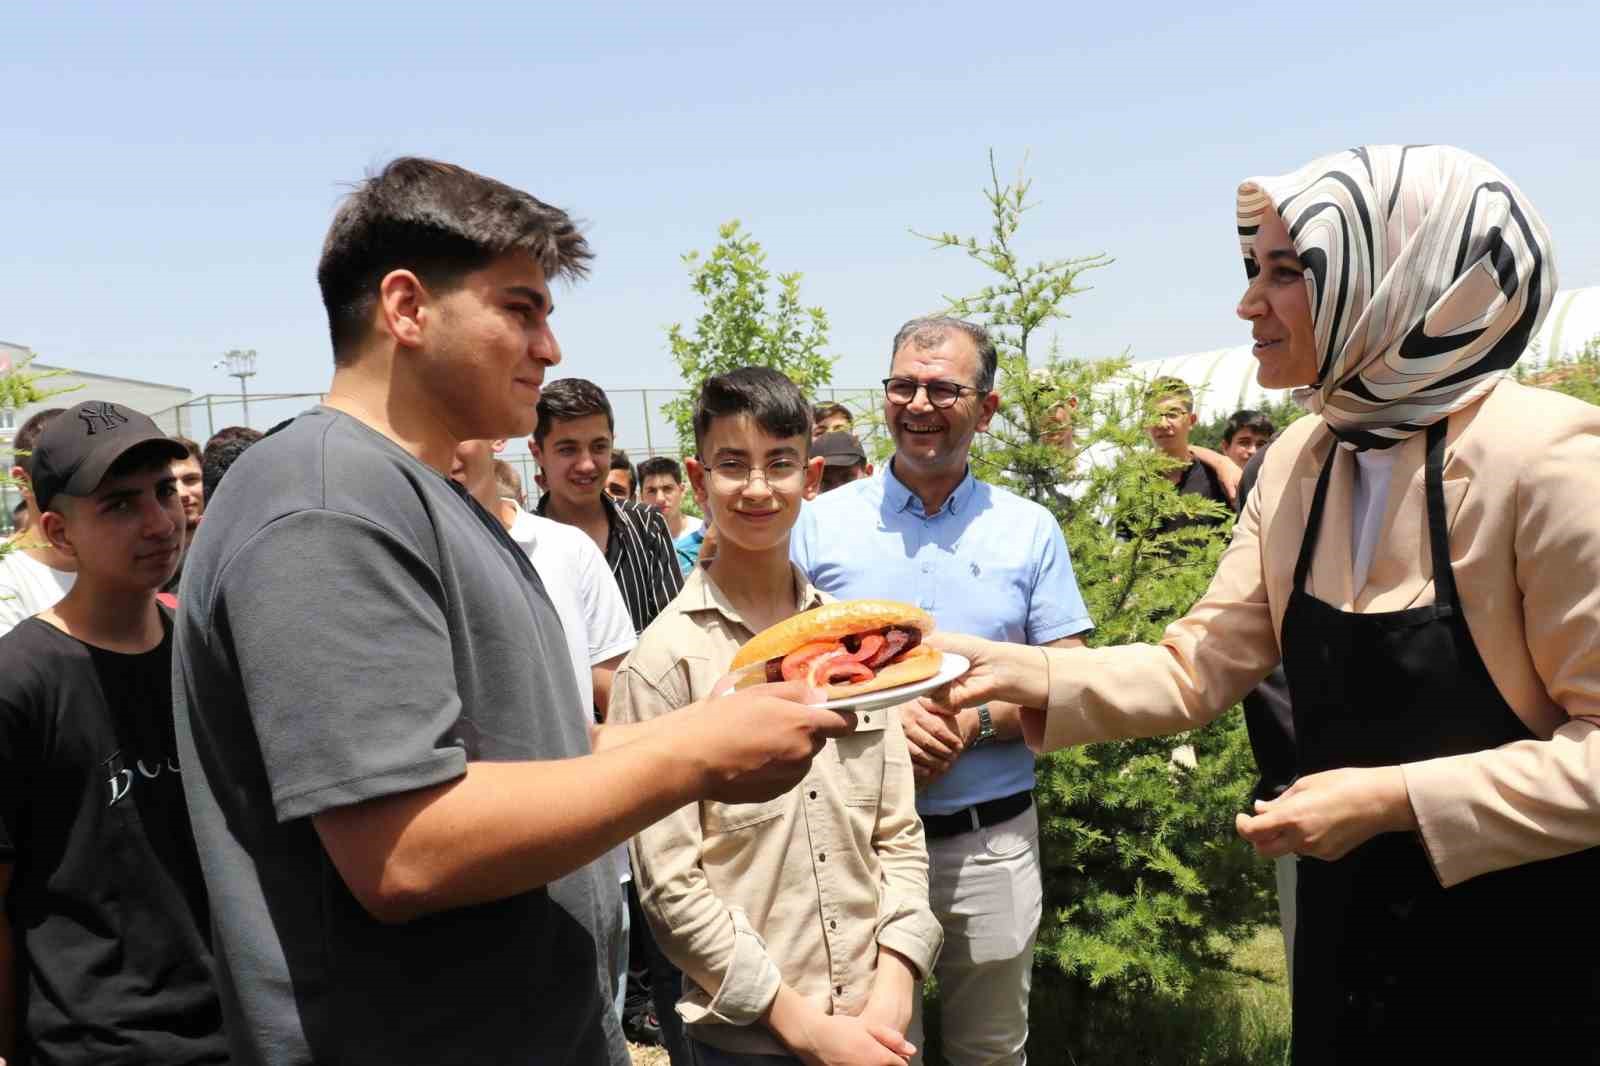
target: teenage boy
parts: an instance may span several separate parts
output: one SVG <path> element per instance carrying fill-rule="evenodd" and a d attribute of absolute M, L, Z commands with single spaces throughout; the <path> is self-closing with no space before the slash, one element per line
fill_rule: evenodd
<path fill-rule="evenodd" d="M 632 464 L 625 451 L 613 449 L 610 459 L 610 464 L 605 483 L 605 492 L 614 499 L 621 501 L 628 501 L 634 498 L 636 485 L 635 474 Z"/>
<path fill-rule="evenodd" d="M 199 444 L 187 438 L 173 437 L 185 450 L 185 456 L 172 464 L 185 517 L 185 544 L 191 543 L 202 519 L 205 500 L 202 453 Z M 181 555 L 179 566 L 162 590 L 163 593 L 175 594 L 179 585 L 183 568 Z M 172 602 L 168 599 L 163 601 L 170 607 Z"/>
<path fill-rule="evenodd" d="M 21 425 L 12 441 L 13 459 L 9 474 L 20 489 L 26 518 L 12 542 L 12 550 L 0 557 L 0 634 L 4 634 L 26 618 L 55 604 L 69 591 L 75 578 L 75 566 L 71 557 L 54 548 L 39 532 L 39 509 L 31 488 L 31 453 L 41 433 L 65 409 L 53 408 L 35 413 Z"/>
<path fill-rule="evenodd" d="M 873 466 L 868 461 L 860 442 L 848 432 L 832 432 L 813 439 L 810 451 L 811 457 L 821 457 L 824 463 L 820 491 L 826 493 L 850 482 L 872 476 Z"/>
<path fill-rule="evenodd" d="M 546 478 L 546 490 L 535 509 L 537 515 L 580 529 L 602 551 L 625 598 L 636 632 L 642 632 L 682 588 L 683 572 L 662 515 L 611 491 L 613 479 L 633 472 L 625 456 L 618 470 L 613 411 L 605 392 L 592 382 L 578 377 L 552 382 L 538 398 L 537 423 L 528 447 Z M 674 1066 L 689 1066 L 689 1054 L 680 1025 L 670 1012 L 681 976 L 641 927 L 635 939 L 633 966 L 648 973 L 647 983 L 657 1022 L 631 1025 L 632 1032 L 643 1037 L 659 1036 Z M 630 894 L 629 903 L 637 916 L 637 897 Z"/>
<path fill-rule="evenodd" d="M 1264 447 L 1277 431 L 1274 425 L 1264 412 L 1248 409 L 1234 412 L 1225 425 L 1222 438 L 1224 454 L 1242 469 L 1260 448 Z"/>
<path fill-rule="evenodd" d="M 858 732 L 834 739 L 796 789 L 763 805 L 689 804 L 638 835 L 630 846 L 641 900 L 660 944 L 688 978 L 677 1010 L 688 1023 L 697 1061 L 704 1064 L 795 1062 L 899 1065 L 915 1050 L 903 1040 L 918 986 L 936 958 L 943 935 L 928 905 L 927 862 L 906 741 L 895 714 L 862 714 Z M 806 459 L 810 418 L 802 393 L 787 377 L 769 368 L 743 368 L 707 380 L 693 412 L 697 455 L 687 463 L 696 498 L 712 517 L 721 538 L 715 567 L 692 572 L 682 592 L 647 631 L 617 676 L 611 710 L 622 721 L 654 722 L 709 694 L 740 646 L 756 632 L 826 601 L 789 560 L 789 531 L 820 482 L 822 462 Z"/>
<path fill-rule="evenodd" d="M 621 907 L 614 867 L 596 861 L 651 821 L 711 793 L 750 803 L 784 793 L 804 772 L 839 716 L 797 702 L 802 686 L 765 686 L 693 708 L 669 729 L 589 727 L 553 601 L 523 551 L 446 476 L 460 441 L 529 433 L 544 374 L 561 356 L 550 326 L 552 277 L 582 275 L 590 252 L 568 216 L 521 191 L 447 163 L 402 157 L 359 185 L 337 210 L 317 269 L 333 341 L 335 373 L 323 403 L 252 445 L 223 482 L 189 555 L 175 633 L 174 708 L 188 802 L 214 907 L 218 984 L 235 1058 L 251 1064 L 493 1062 L 626 1066 L 606 969 Z"/>
<path fill-rule="evenodd" d="M 211 967 L 210 929 L 205 892 L 184 798 L 171 714 L 171 620 L 157 605 L 156 592 L 175 570 L 184 542 L 185 515 L 171 464 L 187 453 L 145 416 L 113 403 L 91 401 L 66 410 L 31 443 L 31 483 L 43 538 L 75 566 L 76 580 L 64 598 L 0 637 L 0 1002 L 0 1057 L 16 1063 L 225 1063 L 229 1059 Z"/>
<path fill-rule="evenodd" d="M 685 489 L 681 469 L 677 461 L 667 456 L 657 456 L 646 460 L 638 465 L 641 502 L 661 515 L 665 521 L 671 538 L 675 543 L 686 535 L 700 529 L 703 523 L 700 518 L 682 513 L 681 505 Z"/>
<path fill-rule="evenodd" d="M 637 632 L 641 632 L 682 587 L 682 575 L 664 519 L 650 508 L 607 494 L 605 485 L 615 432 L 613 412 L 606 394 L 595 384 L 582 378 L 567 378 L 552 382 L 541 394 L 537 406 L 537 424 L 528 445 L 545 476 L 547 491 L 537 505 L 536 514 L 583 530 L 604 554 L 622 590 Z"/>
<path fill-rule="evenodd" d="M 841 432 L 848 434 L 853 431 L 853 418 L 848 408 L 837 402 L 815 405 L 812 432 L 813 437 L 819 437 L 825 434 Z"/>
<path fill-rule="evenodd" d="M 502 497 L 495 456 L 506 441 L 464 440 L 457 448 L 449 475 L 490 515 L 494 517 L 527 555 L 547 589 L 560 618 L 580 696 L 580 713 L 605 722 L 613 676 L 624 655 L 637 644 L 628 610 L 610 570 L 594 544 L 578 530 L 525 512 L 514 500 Z M 628 908 L 622 907 L 623 934 L 616 939 L 610 963 L 617 1017 L 621 1021 L 628 966 Z M 624 846 L 612 853 L 620 884 L 632 880 Z"/>
<path fill-rule="evenodd" d="M 1233 494 L 1228 491 L 1218 471 L 1197 456 L 1189 443 L 1190 432 L 1197 422 L 1191 389 L 1180 379 L 1165 376 L 1151 383 L 1155 412 L 1155 419 L 1146 429 L 1155 448 L 1180 464 L 1165 472 L 1166 478 L 1175 485 L 1181 494 L 1192 494 L 1233 507 Z M 1165 531 L 1192 525 L 1213 525 L 1222 523 L 1221 517 L 1175 517 L 1166 521 L 1160 528 Z M 1239 472 L 1237 466 L 1223 456 L 1231 470 L 1233 484 L 1237 485 Z"/>

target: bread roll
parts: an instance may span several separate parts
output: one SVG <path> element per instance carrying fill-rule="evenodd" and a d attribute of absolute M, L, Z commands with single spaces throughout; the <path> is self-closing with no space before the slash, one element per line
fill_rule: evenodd
<path fill-rule="evenodd" d="M 857 599 L 827 604 L 793 616 L 757 634 L 738 651 L 729 669 L 736 671 L 755 663 L 783 656 L 804 644 L 815 641 L 838 640 L 852 634 L 863 634 L 892 626 L 918 630 L 924 636 L 934 629 L 934 620 L 927 612 L 910 604 L 884 600 Z M 938 670 L 937 664 L 927 674 L 894 682 L 902 685 L 931 675 Z M 871 681 L 861 682 L 857 686 L 892 687 L 875 684 L 884 671 Z"/>

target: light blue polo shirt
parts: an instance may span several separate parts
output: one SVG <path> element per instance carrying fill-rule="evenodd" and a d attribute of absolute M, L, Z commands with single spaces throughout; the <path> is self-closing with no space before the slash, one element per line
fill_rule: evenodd
<path fill-rule="evenodd" d="M 791 557 L 817 588 L 839 598 L 883 598 L 915 603 L 933 614 L 939 628 L 997 640 L 1038 645 L 1092 629 L 1060 527 L 1044 508 L 968 474 L 936 515 L 925 515 L 921 501 L 893 475 L 891 462 L 877 476 L 842 485 L 805 506 L 791 536 Z M 943 814 L 1033 788 L 1034 756 L 1020 739 L 987 745 L 963 754 L 945 776 L 918 793 L 917 808 L 923 814 Z"/>

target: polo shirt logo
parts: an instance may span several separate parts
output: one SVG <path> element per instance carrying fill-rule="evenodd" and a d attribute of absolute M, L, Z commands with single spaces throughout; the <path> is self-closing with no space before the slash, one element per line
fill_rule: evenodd
<path fill-rule="evenodd" d="M 101 431 L 110 431 L 129 422 L 129 418 L 112 403 L 103 401 L 84 405 L 78 412 L 78 417 L 84 422 L 88 435 L 94 435 Z"/>

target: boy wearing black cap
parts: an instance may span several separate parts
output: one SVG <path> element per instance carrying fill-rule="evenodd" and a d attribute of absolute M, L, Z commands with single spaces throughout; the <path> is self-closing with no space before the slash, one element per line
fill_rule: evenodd
<path fill-rule="evenodd" d="M 820 456 L 825 460 L 820 490 L 824 493 L 861 478 L 870 477 L 873 470 L 859 441 L 848 432 L 829 432 L 813 439 L 809 452 L 812 458 Z"/>
<path fill-rule="evenodd" d="M 76 565 L 77 580 L 63 599 L 0 637 L 0 898 L 0 1056 L 16 1063 L 224 1063 L 228 1058 L 212 976 L 205 894 L 179 776 L 170 700 L 171 620 L 157 605 L 156 592 L 175 570 L 184 542 L 185 516 L 171 463 L 187 453 L 147 417 L 113 403 L 81 402 L 55 419 L 34 442 L 30 473 L 42 537 Z"/>

